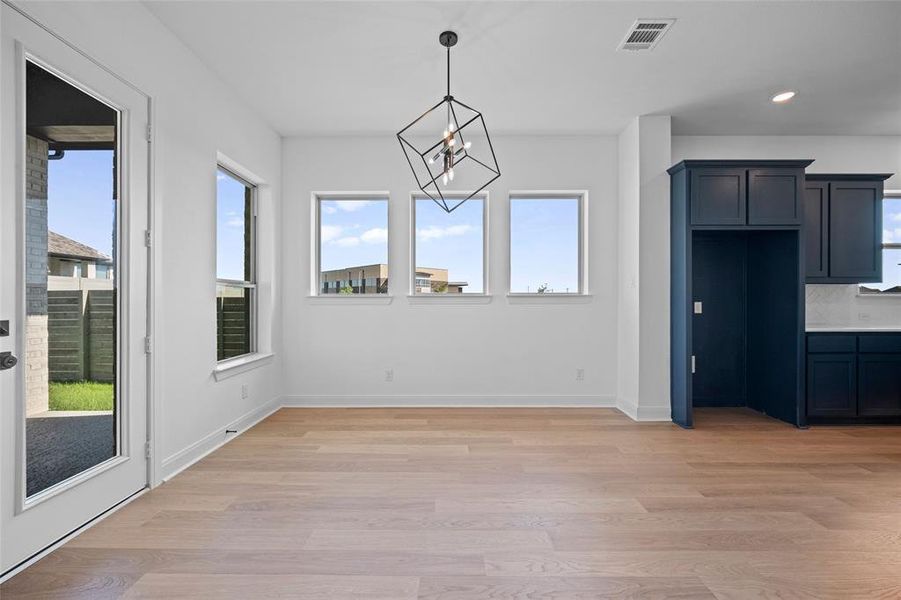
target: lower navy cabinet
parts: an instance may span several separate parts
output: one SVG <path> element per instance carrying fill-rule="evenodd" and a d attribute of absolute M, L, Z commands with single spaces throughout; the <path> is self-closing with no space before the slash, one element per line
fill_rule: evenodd
<path fill-rule="evenodd" d="M 838 353 L 825 353 L 823 354 L 809 354 L 807 364 L 808 416 L 853 417 L 857 415 L 857 373 L 856 354 Z"/>
<path fill-rule="evenodd" d="M 849 332 L 807 333 L 807 365 L 806 383 L 807 413 L 811 423 L 848 422 L 901 422 L 901 333 Z"/>
<path fill-rule="evenodd" d="M 901 354 L 859 354 L 859 415 L 864 416 L 901 416 Z"/>

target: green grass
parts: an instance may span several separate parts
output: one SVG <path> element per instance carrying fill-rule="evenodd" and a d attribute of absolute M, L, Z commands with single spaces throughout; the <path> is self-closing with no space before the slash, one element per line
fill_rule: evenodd
<path fill-rule="evenodd" d="M 76 382 L 49 382 L 49 410 L 54 411 L 108 411 L 113 409 L 113 395 L 114 387 L 112 383 L 108 383 L 89 381 L 80 381 Z"/>

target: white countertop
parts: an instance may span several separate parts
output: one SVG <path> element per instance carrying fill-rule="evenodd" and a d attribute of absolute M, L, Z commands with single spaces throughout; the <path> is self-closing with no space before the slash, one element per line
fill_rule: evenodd
<path fill-rule="evenodd" d="M 857 325 L 853 326 L 818 325 L 806 325 L 806 332 L 859 332 L 870 333 L 874 332 L 897 333 L 901 333 L 901 326 L 894 327 Z"/>

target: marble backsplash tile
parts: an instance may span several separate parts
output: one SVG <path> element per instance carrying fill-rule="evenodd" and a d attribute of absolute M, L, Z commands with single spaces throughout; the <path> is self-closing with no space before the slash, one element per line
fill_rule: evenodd
<path fill-rule="evenodd" d="M 858 285 L 808 284 L 806 288 L 806 325 L 811 326 L 862 327 L 876 327 L 901 328 L 901 297 L 861 297 L 858 293 Z"/>

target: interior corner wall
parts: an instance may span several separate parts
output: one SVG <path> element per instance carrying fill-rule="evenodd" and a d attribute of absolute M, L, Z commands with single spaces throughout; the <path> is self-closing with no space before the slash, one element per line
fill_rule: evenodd
<path fill-rule="evenodd" d="M 616 392 L 617 348 L 617 142 L 614 136 L 497 136 L 492 139 L 503 176 L 489 188 L 489 304 L 449 298 L 434 304 L 408 300 L 410 268 L 410 196 L 415 187 L 413 177 L 393 134 L 369 137 L 298 137 L 283 140 L 284 207 L 283 234 L 285 304 L 294 307 L 285 313 L 285 371 L 286 401 L 298 405 L 614 405 Z M 508 190 L 584 190 L 589 191 L 589 298 L 513 301 L 508 298 Z M 390 304 L 362 304 L 334 298 L 311 299 L 311 192 L 326 191 L 389 190 L 389 234 Z M 384 371 L 394 370 L 394 382 L 386 382 Z M 584 381 L 576 381 L 576 369 L 584 369 Z"/>
<path fill-rule="evenodd" d="M 619 264 L 618 387 L 618 407 L 636 420 L 668 420 L 670 416 L 669 361 L 670 310 L 669 285 L 670 275 L 669 254 L 669 177 L 666 171 L 671 165 L 671 120 L 669 116 L 637 116 L 619 136 L 619 250 L 621 259 Z"/>
<path fill-rule="evenodd" d="M 244 104 L 139 2 L 30 2 L 19 5 L 24 12 L 98 62 L 152 96 L 154 106 L 155 208 L 157 220 L 154 235 L 157 280 L 155 294 L 156 429 L 154 455 L 158 478 L 173 473 L 225 439 L 226 426 L 244 423 L 278 404 L 281 393 L 280 260 L 280 223 L 281 138 Z M 216 152 L 223 153 L 267 181 L 268 206 L 260 208 L 265 217 L 259 242 L 261 293 L 268 295 L 269 324 L 275 359 L 263 367 L 217 383 L 211 375 L 216 364 L 215 283 L 216 263 Z M 248 385 L 248 398 L 242 398 L 241 384 Z"/>
<path fill-rule="evenodd" d="M 854 136 L 823 135 L 819 136 L 674 136 L 672 140 L 673 162 L 688 159 L 815 159 L 807 171 L 811 173 L 894 173 L 885 183 L 885 189 L 901 189 L 901 136 Z M 858 295 L 858 285 L 808 284 L 806 288 L 806 321 L 809 326 L 831 327 L 897 327 L 901 306 L 897 297 L 869 297 Z"/>

